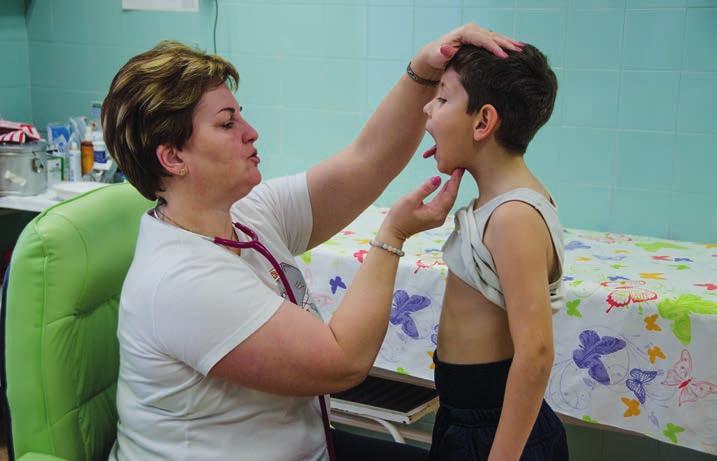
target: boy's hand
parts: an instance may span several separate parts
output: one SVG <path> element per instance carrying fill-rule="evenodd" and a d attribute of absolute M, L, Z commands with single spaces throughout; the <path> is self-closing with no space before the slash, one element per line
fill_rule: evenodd
<path fill-rule="evenodd" d="M 508 57 L 503 49 L 508 49 L 516 51 L 522 51 L 523 43 L 493 31 L 481 27 L 473 23 L 469 23 L 453 30 L 439 39 L 424 46 L 412 62 L 413 69 L 423 78 L 439 79 L 443 72 L 447 63 L 453 56 L 461 45 L 473 45 L 487 49 L 499 57 Z"/>
<path fill-rule="evenodd" d="M 424 204 L 423 200 L 437 189 L 441 182 L 440 177 L 436 176 L 427 181 L 417 189 L 401 198 L 391 209 L 382 224 L 378 237 L 385 233 L 401 241 L 405 241 L 408 237 L 422 231 L 442 226 L 456 199 L 460 182 L 464 169 L 456 169 L 440 191 L 430 202 Z"/>

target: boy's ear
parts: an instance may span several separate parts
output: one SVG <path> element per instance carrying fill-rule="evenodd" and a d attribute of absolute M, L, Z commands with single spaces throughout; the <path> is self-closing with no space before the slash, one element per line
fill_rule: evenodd
<path fill-rule="evenodd" d="M 156 153 L 158 160 L 167 172 L 173 175 L 180 176 L 186 175 L 188 168 L 179 150 L 167 144 L 162 144 L 157 146 Z"/>
<path fill-rule="evenodd" d="M 481 141 L 488 138 L 494 133 L 495 133 L 500 125 L 500 119 L 496 109 L 490 103 L 482 106 L 476 115 L 474 120 L 475 126 L 474 124 L 473 136 L 475 141 Z"/>

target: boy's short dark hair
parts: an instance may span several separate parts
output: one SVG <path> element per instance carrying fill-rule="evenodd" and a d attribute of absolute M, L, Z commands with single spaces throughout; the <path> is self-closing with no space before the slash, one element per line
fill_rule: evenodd
<path fill-rule="evenodd" d="M 493 104 L 501 119 L 501 124 L 496 134 L 497 141 L 510 151 L 522 154 L 526 151 L 528 144 L 541 126 L 547 122 L 553 110 L 558 85 L 556 76 L 549 65 L 546 56 L 532 45 L 525 44 L 522 52 L 507 50 L 509 58 L 501 58 L 484 49 L 473 46 L 462 46 L 447 65 L 458 73 L 460 80 L 468 95 L 467 113 L 474 114 L 485 104 Z"/>

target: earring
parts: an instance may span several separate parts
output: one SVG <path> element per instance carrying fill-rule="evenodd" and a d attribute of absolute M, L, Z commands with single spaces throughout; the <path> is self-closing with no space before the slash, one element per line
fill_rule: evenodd
<path fill-rule="evenodd" d="M 181 176 L 185 176 L 187 174 L 187 170 L 186 168 L 182 168 L 179 172 L 180 177 Z"/>

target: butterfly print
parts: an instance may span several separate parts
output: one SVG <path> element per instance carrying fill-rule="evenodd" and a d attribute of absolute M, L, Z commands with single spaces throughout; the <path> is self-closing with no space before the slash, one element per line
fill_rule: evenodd
<path fill-rule="evenodd" d="M 621 397 L 622 401 L 627 407 L 623 415 L 625 417 L 638 416 L 641 412 L 639 407 L 640 403 L 638 400 L 630 399 L 625 397 Z"/>
<path fill-rule="evenodd" d="M 601 359 L 605 355 L 611 354 L 625 348 L 626 344 L 622 339 L 609 336 L 604 336 L 601 338 L 594 330 L 585 330 L 578 335 L 581 343 L 579 348 L 574 350 L 572 355 L 575 363 L 579 368 L 587 368 L 589 376 L 599 383 L 605 385 L 610 384 L 610 378 L 607 370 Z"/>
<path fill-rule="evenodd" d="M 657 317 L 658 319 L 658 314 L 654 314 L 644 318 L 645 325 L 645 329 L 649 331 L 662 331 L 662 328 L 656 323 Z"/>
<path fill-rule="evenodd" d="M 644 404 L 646 399 L 646 391 L 644 385 L 654 380 L 658 373 L 657 371 L 647 371 L 634 368 L 630 371 L 631 378 L 626 380 L 626 387 L 633 392 L 641 404 Z"/>
<path fill-rule="evenodd" d="M 411 315 L 413 313 L 423 309 L 431 304 L 431 300 L 425 296 L 417 295 L 413 295 L 409 296 L 407 292 L 403 290 L 398 290 L 394 293 L 392 309 L 390 316 L 390 322 L 394 325 L 401 325 L 402 331 L 408 336 L 416 340 L 419 336 L 418 329 Z"/>
<path fill-rule="evenodd" d="M 675 363 L 671 369 L 668 369 L 666 377 L 662 384 L 668 386 L 677 387 L 679 391 L 678 405 L 680 406 L 684 403 L 691 402 L 695 402 L 711 394 L 717 394 L 717 384 L 707 381 L 701 381 L 695 380 L 692 374 L 692 370 L 693 364 L 691 356 L 688 350 L 684 349 L 681 354 L 680 359 Z"/>
<path fill-rule="evenodd" d="M 657 358 L 664 359 L 666 359 L 666 356 L 659 346 L 655 346 L 648 348 L 648 356 L 651 363 L 654 364 Z"/>
<path fill-rule="evenodd" d="M 646 282 L 639 280 L 626 280 L 628 281 L 601 282 L 601 286 L 612 289 L 605 300 L 609 306 L 606 312 L 610 312 L 611 309 L 617 307 L 625 307 L 632 303 L 641 303 L 657 299 L 657 294 L 653 291 L 642 288 Z"/>
<path fill-rule="evenodd" d="M 340 276 L 337 275 L 337 276 L 332 279 L 329 280 L 329 282 L 332 294 L 335 294 L 338 289 L 341 288 L 346 289 L 347 287 Z"/>

